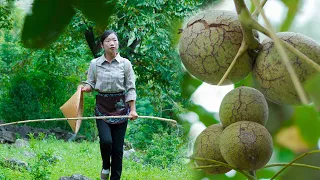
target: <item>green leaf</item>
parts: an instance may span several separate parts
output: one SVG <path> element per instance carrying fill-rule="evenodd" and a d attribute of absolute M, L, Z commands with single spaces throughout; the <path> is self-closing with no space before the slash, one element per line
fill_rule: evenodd
<path fill-rule="evenodd" d="M 230 176 L 229 178 L 226 174 L 208 174 L 201 170 L 193 170 L 195 178 L 193 179 L 198 180 L 203 180 L 201 179 L 210 180 L 224 180 L 228 179 L 233 180 L 243 180 L 247 179 L 244 175 L 238 172 L 235 173 L 234 176 Z"/>
<path fill-rule="evenodd" d="M 189 110 L 194 112 L 199 116 L 199 120 L 207 127 L 213 124 L 216 124 L 220 122 L 214 118 L 215 113 L 209 112 L 204 108 L 202 106 L 193 104 L 193 105 L 188 108 Z"/>
<path fill-rule="evenodd" d="M 311 99 L 314 103 L 318 110 L 319 112 L 320 110 L 320 73 L 318 73 L 318 74 L 314 76 L 308 80 L 306 81 L 305 85 L 305 89 Z"/>
<path fill-rule="evenodd" d="M 288 11 L 286 17 L 286 18 L 280 28 L 280 32 L 288 31 L 290 28 L 297 13 L 299 8 L 300 0 L 282 0 L 283 3 L 288 7 Z"/>
<path fill-rule="evenodd" d="M 27 14 L 24 23 L 22 33 L 22 41 L 25 46 L 31 48 L 44 48 L 50 44 L 60 36 L 64 29 L 69 23 L 75 12 L 71 5 L 70 1 L 60 0 L 34 0 L 32 8 L 32 14 Z"/>
<path fill-rule="evenodd" d="M 273 150 L 277 152 L 275 153 L 277 156 L 277 161 L 281 162 L 285 162 L 286 163 L 292 161 L 292 160 L 295 156 L 295 153 L 291 150 L 283 147 L 279 147 Z"/>
<path fill-rule="evenodd" d="M 293 123 L 290 119 L 292 119 L 293 114 L 294 110 L 292 106 L 286 105 L 280 105 L 266 99 L 267 101 L 269 112 L 268 120 L 266 126 L 266 127 L 272 136 L 281 131 L 281 128 L 288 126 Z"/>
<path fill-rule="evenodd" d="M 281 178 L 284 180 L 304 179 L 305 180 L 318 180 L 320 175 L 319 170 L 312 169 L 310 168 L 305 168 L 293 166 L 292 166 L 282 173 Z M 320 167 L 320 153 L 315 153 L 317 154 L 311 154 L 304 157 L 298 160 L 296 163 L 298 163 L 316 166 Z M 301 177 L 302 178 L 297 178 L 297 177 Z M 292 160 L 291 158 L 290 162 Z"/>
<path fill-rule="evenodd" d="M 251 72 L 245 79 L 243 79 L 235 84 L 234 83 L 234 88 L 240 87 L 243 86 L 253 87 L 253 77 Z"/>
<path fill-rule="evenodd" d="M 204 0 L 200 1 L 195 1 L 198 2 L 202 5 L 199 7 L 204 8 L 211 7 L 215 2 L 219 2 L 219 0 Z"/>
<path fill-rule="evenodd" d="M 12 7 L 13 2 L 8 2 L 8 4 L 4 3 L 0 3 L 0 29 L 12 29 L 13 26 Z"/>
<path fill-rule="evenodd" d="M 320 116 L 314 106 L 313 106 L 305 105 L 307 106 L 295 107 L 295 112 L 293 117 L 296 125 L 297 125 L 300 130 L 302 137 L 310 147 L 314 147 L 317 146 L 318 141 L 320 137 L 320 130 L 319 132 L 320 124 Z"/>
<path fill-rule="evenodd" d="M 199 179 L 214 180 L 225 180 L 227 177 L 223 174 L 218 174 L 214 175 L 206 174 L 204 171 L 200 170 L 193 170 L 193 171 L 195 178 L 193 179 L 201 180 Z"/>
<path fill-rule="evenodd" d="M 199 80 L 192 76 L 187 72 L 186 71 L 183 77 L 183 79 L 181 83 L 182 91 L 182 96 L 186 98 L 190 98 L 190 97 L 194 92 L 202 83 L 203 82 Z"/>
<path fill-rule="evenodd" d="M 267 168 L 269 169 L 258 169 L 256 173 L 256 176 L 260 178 L 258 179 L 266 178 L 264 179 L 268 179 L 272 177 L 275 173 L 271 168 Z"/>
<path fill-rule="evenodd" d="M 116 1 L 96 0 L 92 1 L 86 0 L 74 0 L 73 3 L 77 9 L 78 8 L 89 20 L 96 22 L 99 28 L 104 29 L 107 27 L 109 17 L 113 14 L 115 9 Z"/>
<path fill-rule="evenodd" d="M 256 8 L 254 2 L 251 0 L 249 1 L 251 2 L 250 5 L 251 5 L 250 8 L 250 12 L 253 13 Z"/>
<path fill-rule="evenodd" d="M 171 45 L 172 47 L 176 47 L 178 44 L 182 33 L 183 19 L 177 18 L 175 19 L 171 22 L 172 26 L 170 31 L 171 35 Z"/>

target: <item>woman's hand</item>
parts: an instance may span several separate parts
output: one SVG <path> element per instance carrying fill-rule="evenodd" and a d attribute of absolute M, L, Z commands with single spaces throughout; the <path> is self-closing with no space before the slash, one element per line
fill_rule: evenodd
<path fill-rule="evenodd" d="M 136 111 L 130 111 L 129 116 L 133 117 L 131 118 L 130 119 L 130 120 L 134 120 L 138 118 L 138 115 Z"/>
<path fill-rule="evenodd" d="M 91 90 L 92 90 L 90 85 L 86 85 L 82 87 L 81 86 L 81 91 L 84 92 L 91 92 Z"/>

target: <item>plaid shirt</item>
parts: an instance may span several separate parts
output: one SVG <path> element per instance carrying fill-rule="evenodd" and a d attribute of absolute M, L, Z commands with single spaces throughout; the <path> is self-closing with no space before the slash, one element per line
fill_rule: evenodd
<path fill-rule="evenodd" d="M 96 59 L 92 60 L 88 71 L 87 80 L 83 82 L 91 86 L 91 88 L 101 93 L 116 93 L 126 91 L 126 98 L 125 96 L 126 102 L 132 100 L 136 100 L 135 76 L 131 63 L 128 59 L 121 57 L 119 52 L 116 57 L 109 63 L 106 59 L 104 55 L 98 57 L 96 63 L 96 74 L 95 76 L 93 68 L 94 64 L 93 61 L 95 61 Z M 125 73 L 125 71 L 126 70 L 129 72 Z M 127 76 L 124 75 L 127 74 Z"/>

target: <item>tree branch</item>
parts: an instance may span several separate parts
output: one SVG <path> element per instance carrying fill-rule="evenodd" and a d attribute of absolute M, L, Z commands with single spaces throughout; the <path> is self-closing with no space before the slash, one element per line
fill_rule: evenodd
<path fill-rule="evenodd" d="M 217 85 L 220 86 L 224 81 L 232 69 L 238 58 L 239 57 L 248 49 L 248 45 L 245 41 L 244 38 L 241 44 L 241 46 L 238 51 L 235 57 L 225 73 Z"/>
<path fill-rule="evenodd" d="M 293 163 L 307 155 L 315 153 L 320 153 L 320 150 L 315 150 L 308 152 L 304 153 L 293 160 L 289 163 L 287 164 L 279 171 L 269 180 L 271 180 L 275 179 L 277 176 L 287 168 L 293 164 Z"/>
<path fill-rule="evenodd" d="M 200 170 L 205 169 L 213 168 L 220 167 L 224 167 L 220 165 L 209 165 L 207 166 L 201 166 L 193 167 L 193 169 L 202 169 Z"/>
<path fill-rule="evenodd" d="M 212 159 L 208 159 L 200 157 L 186 157 L 186 158 L 194 160 L 203 161 L 211 162 L 211 163 L 220 165 L 220 166 L 236 170 L 237 171 L 245 176 L 250 180 L 255 180 L 255 177 L 254 177 L 248 173 L 240 169 L 236 168 L 236 167 L 229 164 L 228 164 L 218 161 Z"/>
<path fill-rule="evenodd" d="M 259 8 L 259 7 L 256 7 L 255 11 L 252 13 L 252 16 L 256 18 L 258 17 L 260 13 Z M 262 0 L 262 1 L 259 6 L 260 6 L 260 8 L 263 8 L 267 1 L 268 0 Z"/>
<path fill-rule="evenodd" d="M 98 57 L 97 55 L 101 49 L 100 43 L 96 41 L 95 36 L 94 38 L 93 28 L 90 26 L 85 32 L 85 37 L 88 45 L 94 57 L 96 58 Z"/>
<path fill-rule="evenodd" d="M 297 163 L 293 163 L 289 166 L 293 166 L 302 167 L 309 168 L 317 170 L 320 170 L 320 167 L 310 165 Z M 275 164 L 270 164 L 263 167 L 262 169 L 264 168 L 268 168 L 278 166 L 286 166 L 289 164 L 285 163 L 273 163 Z"/>
<path fill-rule="evenodd" d="M 275 44 L 275 46 L 277 49 L 288 71 L 294 86 L 302 103 L 304 104 L 308 104 L 308 102 L 307 97 L 304 91 L 301 83 L 298 78 L 296 73 L 290 62 L 287 54 L 280 39 L 276 36 L 276 34 L 273 29 L 271 24 L 267 18 L 265 14 L 263 9 L 259 6 L 259 4 L 257 0 L 253 0 L 255 4 L 259 10 L 268 28 L 269 32 L 269 33 Z"/>
<path fill-rule="evenodd" d="M 260 44 L 258 40 L 254 35 L 251 28 L 250 19 L 252 19 L 251 15 L 245 4 L 243 0 L 234 0 L 234 2 L 238 16 L 239 21 L 240 21 L 243 34 L 243 39 L 240 47 L 235 57 L 225 73 L 221 79 L 218 84 L 218 86 L 222 84 L 228 75 L 231 71 L 238 58 L 246 51 L 253 52 L 258 52 L 256 51 L 260 49 Z"/>
<path fill-rule="evenodd" d="M 238 20 L 240 21 L 242 29 L 245 42 L 248 44 L 248 48 L 251 49 L 259 49 L 260 45 L 260 44 L 257 38 L 254 37 L 252 30 L 252 24 L 251 26 L 252 20 L 250 19 L 253 19 L 247 7 L 244 2 L 244 0 L 234 0 L 234 4 L 235 4 L 238 16 Z"/>
<path fill-rule="evenodd" d="M 139 45 L 142 40 L 137 38 L 136 38 L 129 47 L 130 48 L 129 52 L 130 50 L 130 53 L 134 53 L 135 48 Z"/>
<path fill-rule="evenodd" d="M 292 45 L 281 39 L 280 38 L 281 43 L 291 52 L 293 53 L 301 59 L 303 60 L 319 72 L 320 72 L 320 65 L 319 65 L 312 60 L 304 54 L 297 49 L 292 46 Z M 259 31 L 270 38 L 271 38 L 271 34 L 269 30 L 265 28 L 261 25 L 255 20 L 253 20 L 252 24 L 252 28 L 257 30 Z"/>
<path fill-rule="evenodd" d="M 255 171 L 249 171 L 249 174 L 254 177 L 255 180 L 257 180 L 256 173 Z"/>

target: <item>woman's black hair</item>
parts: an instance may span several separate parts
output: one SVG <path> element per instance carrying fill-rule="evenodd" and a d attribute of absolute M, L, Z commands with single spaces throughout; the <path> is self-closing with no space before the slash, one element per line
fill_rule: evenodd
<path fill-rule="evenodd" d="M 105 32 L 101 35 L 100 39 L 100 42 L 103 43 L 103 42 L 110 34 L 114 34 L 118 37 L 117 33 L 115 31 L 111 30 L 108 30 L 104 31 Z"/>

